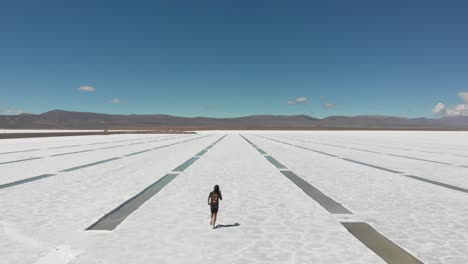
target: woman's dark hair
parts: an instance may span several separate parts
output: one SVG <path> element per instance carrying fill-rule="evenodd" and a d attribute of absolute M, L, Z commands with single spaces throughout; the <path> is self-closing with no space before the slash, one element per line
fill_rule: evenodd
<path fill-rule="evenodd" d="M 216 185 L 214 187 L 214 192 L 220 193 L 219 187 L 220 186 Z"/>

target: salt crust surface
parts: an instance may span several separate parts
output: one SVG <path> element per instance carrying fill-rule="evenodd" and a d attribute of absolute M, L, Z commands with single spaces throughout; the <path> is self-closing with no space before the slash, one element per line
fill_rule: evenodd
<path fill-rule="evenodd" d="M 0 153 L 39 148 L 31 152 L 0 154 L 1 162 L 38 156 L 42 159 L 0 165 L 0 184 L 52 172 L 57 176 L 0 190 L 0 258 L 6 263 L 223 263 L 384 263 L 381 259 L 352 236 L 338 221 L 355 220 L 367 222 L 384 235 L 426 263 L 468 263 L 468 194 L 415 180 L 399 175 L 268 140 L 257 136 L 263 136 L 310 148 L 466 188 L 468 184 L 468 169 L 347 149 L 351 147 L 465 165 L 465 159 L 456 155 L 468 155 L 468 134 L 463 132 L 390 132 L 326 131 L 312 132 L 240 131 L 232 132 L 156 195 L 131 215 L 113 231 L 83 231 L 92 223 L 221 137 L 226 131 L 201 132 L 208 137 L 65 173 L 60 170 L 184 140 L 201 136 L 194 135 L 178 138 L 55 157 L 50 155 L 94 148 L 141 142 L 152 139 L 167 139 L 175 135 L 120 135 L 0 140 Z M 237 134 L 242 134 L 304 179 L 352 211 L 354 215 L 347 217 L 330 214 L 285 177 Z M 224 195 L 217 223 L 224 225 L 239 225 L 212 230 L 209 225 L 209 209 L 205 200 L 214 183 L 220 185 Z M 59 146 L 92 144 L 106 141 L 110 143 L 54 149 Z M 316 144 L 299 140 L 338 145 L 344 148 Z M 130 140 L 125 142 L 109 141 Z"/>

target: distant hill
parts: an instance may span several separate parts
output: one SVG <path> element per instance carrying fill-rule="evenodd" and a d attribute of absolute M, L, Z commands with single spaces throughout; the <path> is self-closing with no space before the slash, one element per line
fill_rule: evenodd
<path fill-rule="evenodd" d="M 196 117 L 191 118 L 157 114 L 147 115 L 117 115 L 83 112 L 78 112 L 59 110 L 54 110 L 40 114 L 0 115 L 0 128 L 9 129 L 149 129 L 166 129 L 170 128 L 191 130 L 196 129 L 296 129 L 308 129 L 312 130 L 321 129 L 380 129 L 403 130 L 468 130 L 468 116 L 463 116 L 436 118 L 409 118 L 373 115 L 365 116 L 332 116 L 321 119 L 314 118 L 306 115 L 257 115 L 233 118 L 218 118 Z"/>

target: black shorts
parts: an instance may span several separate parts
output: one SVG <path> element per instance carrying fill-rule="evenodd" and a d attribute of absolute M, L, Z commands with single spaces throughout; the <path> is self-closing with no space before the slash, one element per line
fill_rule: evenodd
<path fill-rule="evenodd" d="M 218 205 L 211 205 L 211 213 L 217 213 L 218 211 Z"/>

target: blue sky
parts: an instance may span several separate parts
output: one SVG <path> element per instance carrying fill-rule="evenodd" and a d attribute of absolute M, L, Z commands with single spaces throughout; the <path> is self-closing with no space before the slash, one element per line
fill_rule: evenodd
<path fill-rule="evenodd" d="M 0 112 L 5 113 L 25 112 L 39 113 L 54 109 L 122 114 L 141 114 L 160 113 L 185 116 L 231 117 L 255 114 L 305 114 L 318 117 L 334 115 L 391 115 L 412 117 L 433 116 L 433 109 L 439 103 L 443 103 L 443 114 L 457 113 L 454 109 L 468 103 L 468 68 L 468 1 L 391 1 L 387 0 L 259 1 L 227 0 L 215 1 L 0 1 Z M 93 86 L 94 92 L 78 90 L 84 86 Z"/>

